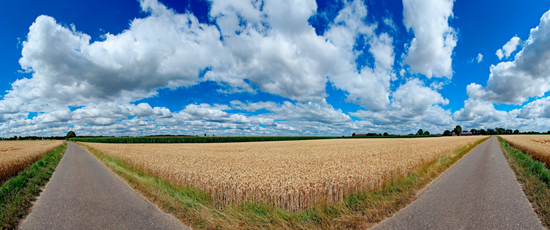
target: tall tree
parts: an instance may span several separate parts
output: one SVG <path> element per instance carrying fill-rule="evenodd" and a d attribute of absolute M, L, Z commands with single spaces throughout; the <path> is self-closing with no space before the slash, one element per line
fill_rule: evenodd
<path fill-rule="evenodd" d="M 459 136 L 462 134 L 462 127 L 459 125 L 457 125 L 454 129 L 453 131 Z"/>
<path fill-rule="evenodd" d="M 76 137 L 76 135 L 74 131 L 69 131 L 66 136 L 68 138 Z"/>
<path fill-rule="evenodd" d="M 417 135 L 423 135 L 424 134 L 423 129 L 419 129 L 416 134 Z"/>

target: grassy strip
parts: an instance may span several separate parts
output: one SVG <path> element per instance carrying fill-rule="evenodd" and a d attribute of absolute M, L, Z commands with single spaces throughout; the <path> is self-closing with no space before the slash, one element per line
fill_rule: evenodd
<path fill-rule="evenodd" d="M 474 143 L 459 149 L 448 155 L 437 159 L 416 170 L 407 176 L 394 179 L 378 190 L 359 192 L 349 197 L 344 201 L 328 205 L 320 204 L 305 211 L 297 212 L 291 212 L 265 204 L 240 203 L 220 210 L 216 208 L 210 196 L 199 189 L 177 185 L 144 172 L 86 146 L 80 145 L 93 154 L 131 186 L 164 211 L 172 214 L 183 223 L 197 229 L 363 229 L 371 227 L 398 211 L 415 200 L 417 192 L 438 176 L 472 149 L 487 139 L 487 137 Z"/>
<path fill-rule="evenodd" d="M 35 200 L 37 195 L 39 195 L 41 191 L 41 187 L 47 183 L 61 159 L 68 145 L 65 143 L 40 159 L 35 162 L 22 171 L 16 176 L 6 181 L 0 188 L 0 229 L 15 229 L 20 220 L 28 214 L 32 204 L 31 202 Z"/>
<path fill-rule="evenodd" d="M 505 153 L 505 156 L 509 164 L 515 173 L 518 181 L 522 186 L 524 192 L 528 198 L 542 223 L 546 228 L 550 228 L 550 172 L 545 163 L 535 160 L 530 156 L 511 146 L 503 139 L 498 137 L 501 147 Z"/>
<path fill-rule="evenodd" d="M 322 136 L 245 136 L 223 137 L 191 137 L 187 136 L 177 137 L 107 137 L 85 138 L 71 138 L 71 141 L 78 142 L 114 143 L 215 143 L 238 142 L 248 142 L 271 141 L 309 140 L 324 139 L 356 138 L 407 138 L 430 137 L 442 137 L 437 135 L 402 135 L 404 136 L 395 135 L 393 136 L 372 136 L 350 137 Z"/>

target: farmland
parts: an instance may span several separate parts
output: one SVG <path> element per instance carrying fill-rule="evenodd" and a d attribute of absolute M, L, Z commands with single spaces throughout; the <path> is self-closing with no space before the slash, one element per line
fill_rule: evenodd
<path fill-rule="evenodd" d="M 512 146 L 521 151 L 532 156 L 536 159 L 550 165 L 550 135 L 502 135 L 501 137 Z"/>
<path fill-rule="evenodd" d="M 57 147 L 61 146 L 65 142 L 61 141 L 2 141 L 0 144 L 0 181 L 4 180 L 8 177 L 15 174 L 27 166 L 39 159 L 46 154 L 50 152 Z"/>
<path fill-rule="evenodd" d="M 71 138 L 72 141 L 79 142 L 110 143 L 218 143 L 241 142 L 254 142 L 277 141 L 289 141 L 306 140 L 329 139 L 352 138 L 409 138 L 432 137 L 441 137 L 436 135 L 395 135 L 391 136 L 372 136 L 350 137 L 322 136 L 234 136 L 214 137 L 184 136 L 153 137 L 101 137 L 79 138 Z"/>
<path fill-rule="evenodd" d="M 328 204 L 341 201 L 355 192 L 379 188 L 391 179 L 407 175 L 418 168 L 452 152 L 457 149 L 480 140 L 481 136 L 468 137 L 434 138 L 395 139 L 345 139 L 301 141 L 234 143 L 200 144 L 125 144 L 81 143 L 119 160 L 131 166 L 181 185 L 197 188 L 207 192 L 218 206 L 222 208 L 235 203 L 247 202 L 266 203 L 284 209 L 293 211 L 306 209 L 320 203 Z"/>

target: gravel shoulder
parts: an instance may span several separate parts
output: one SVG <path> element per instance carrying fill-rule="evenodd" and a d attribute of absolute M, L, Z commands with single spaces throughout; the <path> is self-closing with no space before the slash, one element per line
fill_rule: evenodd
<path fill-rule="evenodd" d="M 176 218 L 163 212 L 140 195 L 91 155 L 79 146 L 69 141 L 69 147 L 51 179 L 33 207 L 31 213 L 20 225 L 20 229 L 191 229 L 182 225 Z"/>
<path fill-rule="evenodd" d="M 425 188 L 419 192 L 417 200 L 393 216 L 377 225 L 372 229 L 544 229 L 516 179 L 514 174 L 503 155 L 496 137 L 492 137 L 474 149 L 453 166 Z"/>

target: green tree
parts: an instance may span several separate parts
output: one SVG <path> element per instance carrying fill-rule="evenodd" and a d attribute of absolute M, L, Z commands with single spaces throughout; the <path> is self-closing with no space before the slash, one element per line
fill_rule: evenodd
<path fill-rule="evenodd" d="M 423 135 L 424 134 L 423 129 L 419 129 L 416 134 L 417 135 Z"/>
<path fill-rule="evenodd" d="M 518 129 L 514 130 L 513 134 L 514 133 L 515 134 L 519 134 L 520 132 Z"/>
<path fill-rule="evenodd" d="M 68 138 L 76 137 L 76 135 L 74 131 L 69 131 L 66 136 Z"/>
<path fill-rule="evenodd" d="M 422 134 L 425 135 L 430 135 L 430 132 L 428 131 L 426 131 Z"/>
<path fill-rule="evenodd" d="M 384 131 L 383 136 L 389 136 L 389 135 L 386 131 L 385 133 Z"/>
<path fill-rule="evenodd" d="M 459 125 L 457 125 L 454 129 L 453 131 L 459 136 L 462 134 L 462 127 Z"/>
<path fill-rule="evenodd" d="M 443 133 L 443 136 L 450 136 L 451 135 L 451 131 L 447 130 L 446 129 Z"/>
<path fill-rule="evenodd" d="M 470 132 L 474 135 L 479 135 L 479 130 L 475 129 L 471 129 Z"/>
<path fill-rule="evenodd" d="M 485 129 L 480 129 L 479 132 L 481 135 L 487 135 L 487 133 Z"/>

